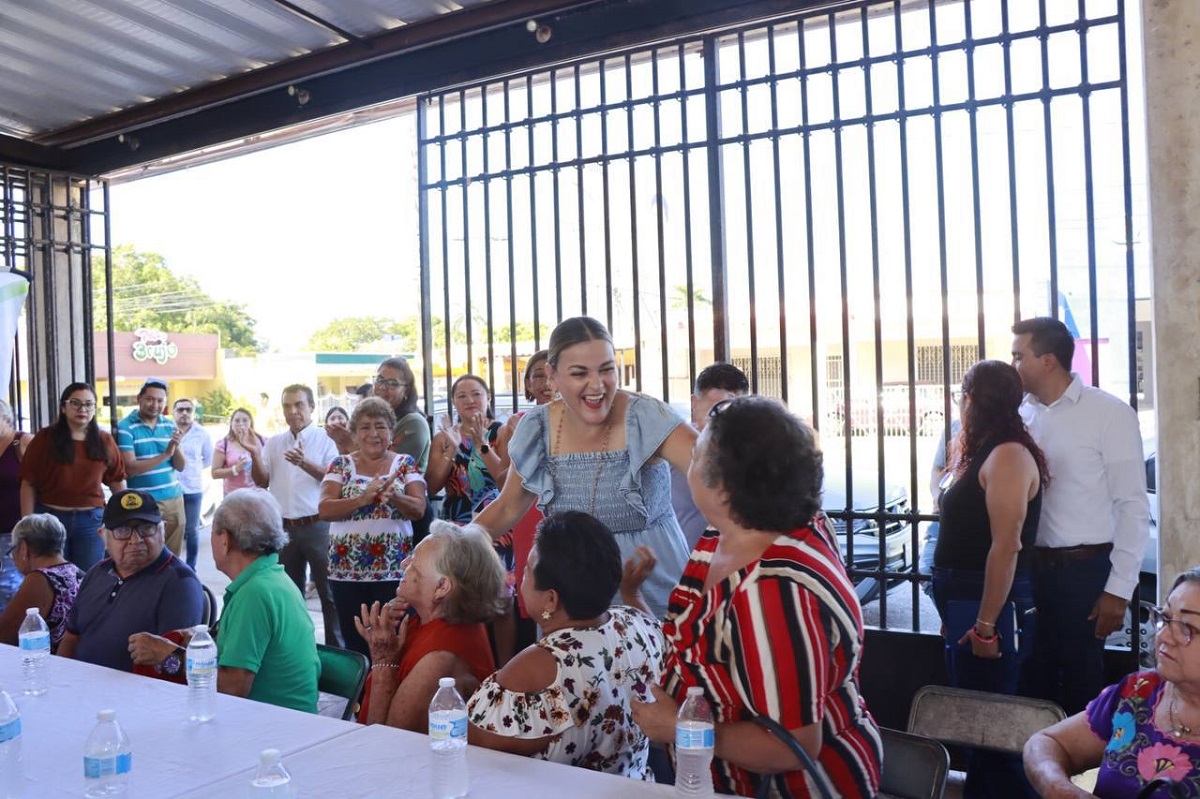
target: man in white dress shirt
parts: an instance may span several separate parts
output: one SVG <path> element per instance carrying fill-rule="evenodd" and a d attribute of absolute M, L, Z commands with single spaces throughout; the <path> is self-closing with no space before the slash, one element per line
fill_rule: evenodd
<path fill-rule="evenodd" d="M 306 567 L 311 567 L 313 578 L 320 601 L 327 645 L 343 646 L 331 591 L 328 585 L 329 522 L 319 520 L 318 509 L 321 483 L 331 462 L 338 454 L 336 443 L 321 429 L 312 423 L 312 412 L 315 406 L 312 390 L 308 386 L 296 384 L 286 387 L 282 394 L 282 410 L 289 429 L 270 438 L 263 448 L 262 458 L 253 461 L 252 475 L 258 486 L 265 486 L 279 503 L 289 541 L 278 558 L 303 595 L 306 582 Z"/>
<path fill-rule="evenodd" d="M 1057 701 L 1069 715 L 1081 711 L 1104 687 L 1103 648 L 1105 638 L 1123 624 L 1130 597 L 1138 583 L 1140 566 L 1149 537 L 1149 513 L 1141 437 L 1137 414 L 1129 404 L 1097 388 L 1087 386 L 1070 370 L 1076 341 L 1063 322 L 1049 318 L 1032 318 L 1014 324 L 1013 362 L 1028 392 L 1021 410 L 1031 435 L 1044 452 L 1050 475 L 1042 506 L 1032 567 L 1037 611 L 1035 642 L 1031 656 L 1024 664 L 1024 693 Z"/>

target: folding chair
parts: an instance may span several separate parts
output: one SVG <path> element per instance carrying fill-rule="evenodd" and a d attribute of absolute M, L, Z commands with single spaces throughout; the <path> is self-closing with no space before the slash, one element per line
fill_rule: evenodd
<path fill-rule="evenodd" d="M 370 661 L 365 655 L 349 650 L 317 643 L 317 648 L 321 666 L 321 672 L 318 684 L 319 693 L 334 695 L 346 699 L 346 703 L 340 714 L 334 713 L 331 708 L 321 708 L 321 715 L 331 715 L 347 720 L 353 719 L 358 710 L 364 685 L 370 666 Z"/>
<path fill-rule="evenodd" d="M 880 799 L 943 799 L 950 763 L 949 753 L 939 741 L 922 736 L 880 727 L 883 747 L 882 777 L 880 787 Z"/>
<path fill-rule="evenodd" d="M 1052 701 L 933 685 L 920 688 L 913 699 L 908 722 L 908 732 L 931 738 L 946 744 L 1019 754 L 1033 734 L 1064 719 L 1067 714 Z"/>

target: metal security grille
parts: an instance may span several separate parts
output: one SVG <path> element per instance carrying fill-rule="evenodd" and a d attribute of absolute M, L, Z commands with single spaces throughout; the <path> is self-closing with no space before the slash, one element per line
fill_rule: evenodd
<path fill-rule="evenodd" d="M 916 630 L 919 575 L 915 566 L 923 526 L 935 518 L 927 487 L 934 450 L 954 413 L 949 390 L 976 357 L 1008 358 L 1013 320 L 1043 314 L 1065 319 L 1086 355 L 1085 378 L 1135 403 L 1135 272 L 1146 270 L 1132 230 L 1146 210 L 1133 191 L 1124 1 L 1021 0 L 849 2 L 427 95 L 418 102 L 426 394 L 444 395 L 453 375 L 470 370 L 487 376 L 502 407 L 518 407 L 521 366 L 557 320 L 581 313 L 606 321 L 632 388 L 682 403 L 698 369 L 717 359 L 745 365 L 755 391 L 774 394 L 820 429 L 826 460 L 827 509 L 843 533 L 845 560 L 865 599 L 883 584 L 908 581 Z M 882 594 L 879 619 L 887 626 L 887 593 Z"/>
<path fill-rule="evenodd" d="M 19 424 L 28 431 L 49 423 L 57 412 L 58 391 L 69 381 L 79 379 L 94 383 L 92 335 L 94 317 L 91 299 L 92 255 L 104 252 L 107 260 L 108 199 L 106 182 L 97 180 L 0 164 L 0 252 L 3 258 L 2 268 L 23 274 L 32 282 L 24 308 L 24 325 L 19 327 L 13 350 L 12 377 L 9 399 Z"/>

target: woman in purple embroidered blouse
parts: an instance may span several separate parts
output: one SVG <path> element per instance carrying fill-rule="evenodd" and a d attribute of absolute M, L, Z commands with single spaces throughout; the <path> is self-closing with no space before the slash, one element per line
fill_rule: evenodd
<path fill-rule="evenodd" d="M 1045 799 L 1076 799 L 1095 796 L 1101 799 L 1134 799 L 1156 779 L 1167 783 L 1145 795 L 1170 799 L 1200 797 L 1200 644 L 1192 641 L 1200 636 L 1200 568 L 1193 568 L 1178 576 L 1163 608 L 1151 612 L 1156 628 L 1157 669 L 1133 673 L 1107 688 L 1081 712 L 1033 736 L 1024 748 L 1025 768 L 1033 785 Z M 1070 775 L 1098 767 L 1099 771 L 1093 794 L 1071 784 Z"/>
<path fill-rule="evenodd" d="M 0 616 L 0 643 L 17 645 L 19 628 L 25 617 L 26 608 L 36 607 L 50 629 L 52 652 L 56 650 L 65 630 L 66 618 L 74 602 L 83 573 L 77 566 L 62 556 L 68 533 L 60 520 L 51 514 L 35 513 L 27 516 L 17 522 L 12 531 L 11 558 L 16 567 L 24 576 L 19 588 Z"/>

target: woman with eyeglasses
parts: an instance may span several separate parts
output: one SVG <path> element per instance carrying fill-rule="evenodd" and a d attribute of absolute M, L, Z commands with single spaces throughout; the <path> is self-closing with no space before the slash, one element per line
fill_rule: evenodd
<path fill-rule="evenodd" d="M 0 609 L 4 608 L 20 583 L 19 576 L 13 567 L 12 561 L 4 554 L 11 545 L 9 533 L 22 515 L 20 471 L 22 462 L 31 439 L 31 435 L 16 430 L 12 410 L 6 402 L 0 399 Z"/>
<path fill-rule="evenodd" d="M 52 514 L 62 522 L 68 534 L 63 556 L 86 571 L 104 556 L 104 544 L 99 535 L 105 501 L 102 484 L 107 485 L 113 493 L 125 488 L 126 475 L 124 462 L 110 433 L 101 429 L 96 420 L 97 400 L 94 389 L 88 383 L 76 382 L 65 387 L 60 398 L 60 413 L 56 423 L 38 432 L 30 443 L 21 466 L 20 508 L 23 516 L 35 512 Z"/>
<path fill-rule="evenodd" d="M 1025 770 L 1034 788 L 1046 799 L 1132 799 L 1136 797 L 1200 797 L 1200 643 L 1194 642 L 1200 633 L 1200 568 L 1192 568 L 1177 577 L 1163 607 L 1152 610 L 1158 666 L 1153 670 L 1135 672 L 1108 687 L 1081 712 L 1032 736 L 1024 751 Z M 1095 768 L 1099 770 L 1091 793 L 1078 787 L 1071 781 L 1071 776 Z M 1157 779 L 1167 783 L 1158 789 L 1148 787 Z"/>
<path fill-rule="evenodd" d="M 67 535 L 62 523 L 51 514 L 32 514 L 21 519 L 12 530 L 12 544 L 5 554 L 15 566 L 4 565 L 4 569 L 13 569 L 23 576 L 20 586 L 0 616 L 0 643 L 17 645 L 20 626 L 25 619 L 26 609 L 36 607 L 49 628 L 51 636 L 51 651 L 55 653 L 66 629 L 66 620 L 75 599 L 83 574 L 79 567 L 63 558 L 63 550 Z"/>

